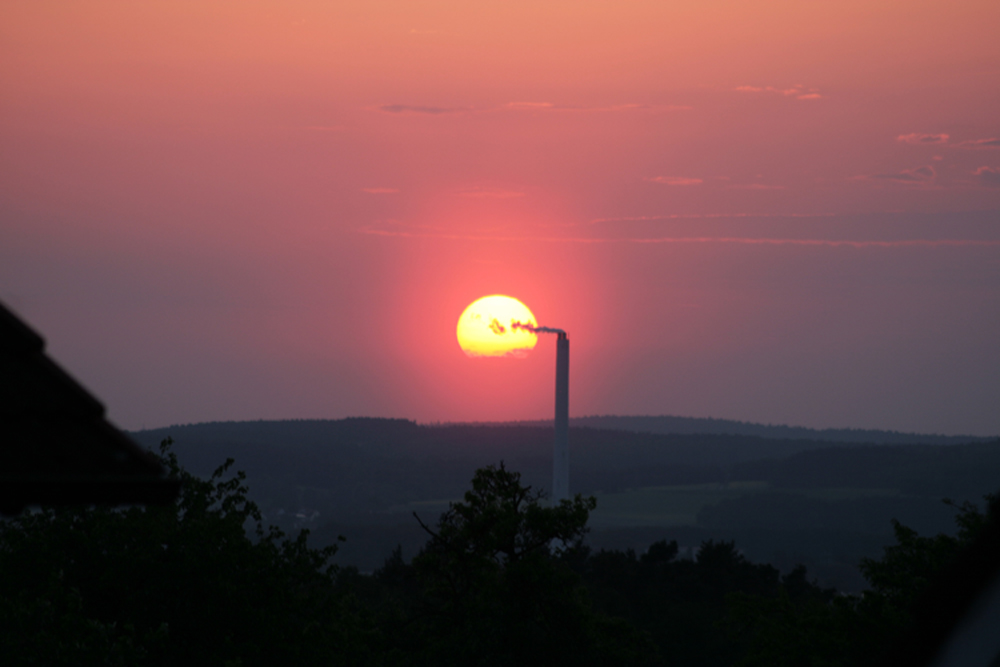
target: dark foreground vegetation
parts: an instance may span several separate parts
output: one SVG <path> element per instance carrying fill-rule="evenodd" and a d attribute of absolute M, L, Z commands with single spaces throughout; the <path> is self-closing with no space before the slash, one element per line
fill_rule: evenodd
<path fill-rule="evenodd" d="M 677 542 L 657 541 L 642 551 L 593 551 L 582 542 L 595 499 L 579 495 L 552 508 L 503 464 L 476 470 L 470 489 L 435 522 L 416 520 L 427 538 L 421 551 L 407 564 L 398 550 L 371 574 L 334 565 L 336 547 L 310 548 L 305 531 L 292 538 L 265 526 L 257 506 L 249 500 L 243 473 L 230 474 L 231 460 L 204 480 L 183 471 L 165 442 L 163 460 L 185 484 L 181 498 L 170 506 L 113 510 L 97 508 L 34 512 L 0 523 L 0 651 L 5 665 L 784 665 L 873 665 L 897 632 L 907 624 L 910 606 L 928 580 L 980 531 L 988 514 L 969 504 L 954 507 L 958 536 L 923 537 L 896 523 L 895 544 L 860 566 L 869 588 L 859 595 L 845 595 L 814 585 L 803 567 L 781 574 L 774 566 L 749 562 L 732 542 L 705 541 L 694 559 L 679 558 Z"/>

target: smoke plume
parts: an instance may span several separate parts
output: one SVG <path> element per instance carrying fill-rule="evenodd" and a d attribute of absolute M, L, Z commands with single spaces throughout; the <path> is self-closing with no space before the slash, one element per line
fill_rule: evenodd
<path fill-rule="evenodd" d="M 523 329 L 535 333 L 552 333 L 566 335 L 565 331 L 560 329 L 541 326 L 533 326 L 530 324 L 523 323 L 516 321 L 511 324 L 513 329 Z"/>

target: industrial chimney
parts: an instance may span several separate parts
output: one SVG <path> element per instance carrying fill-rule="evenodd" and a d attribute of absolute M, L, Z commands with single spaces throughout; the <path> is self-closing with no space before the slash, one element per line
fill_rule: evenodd
<path fill-rule="evenodd" d="M 569 364 L 569 341 L 566 333 L 560 330 L 557 341 L 555 397 L 555 432 L 553 466 L 553 477 L 552 496 L 553 502 L 557 503 L 561 500 L 569 498 L 569 455 L 568 446 Z"/>

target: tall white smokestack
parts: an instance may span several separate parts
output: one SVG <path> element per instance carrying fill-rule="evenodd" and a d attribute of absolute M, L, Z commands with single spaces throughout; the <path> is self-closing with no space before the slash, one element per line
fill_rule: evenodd
<path fill-rule="evenodd" d="M 557 333 L 555 404 L 555 429 L 552 498 L 555 503 L 569 498 L 569 465 L 568 434 L 569 342 L 567 334 L 564 330 L 555 328 L 522 323 L 518 321 L 512 323 L 512 329 L 522 329 L 536 333 Z"/>
<path fill-rule="evenodd" d="M 552 497 L 554 502 L 569 498 L 569 453 L 568 449 L 569 361 L 569 341 L 566 333 L 560 330 L 557 341 L 555 397 L 555 433 L 553 467 L 553 478 Z"/>

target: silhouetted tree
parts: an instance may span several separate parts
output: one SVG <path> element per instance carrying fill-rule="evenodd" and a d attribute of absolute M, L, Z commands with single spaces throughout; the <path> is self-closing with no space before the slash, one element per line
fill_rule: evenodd
<path fill-rule="evenodd" d="M 371 656 L 366 642 L 377 631 L 333 591 L 334 568 L 329 562 L 336 548 L 308 548 L 305 530 L 292 540 L 275 528 L 265 530 L 257 507 L 249 501 L 242 471 L 228 477 L 231 458 L 207 480 L 198 479 L 180 468 L 167 440 L 161 445 L 162 459 L 184 486 L 175 504 L 149 507 L 45 509 L 0 522 L 0 640 L 6 665 L 127 664 L 245 665 L 363 663 Z"/>
<path fill-rule="evenodd" d="M 520 483 L 520 475 L 501 466 L 478 469 L 463 502 L 453 503 L 434 529 L 421 522 L 431 539 L 413 561 L 412 570 L 420 591 L 415 630 L 423 640 L 422 660 L 431 665 L 550 665 L 657 664 L 656 650 L 650 641 L 627 624 L 593 612 L 579 578 L 566 561 L 580 549 L 589 513 L 596 505 L 595 499 L 578 496 L 549 507 L 543 504 L 541 494 Z M 378 576 L 405 580 L 398 562 L 390 561 Z"/>
<path fill-rule="evenodd" d="M 859 567 L 871 587 L 861 594 L 793 599 L 787 581 L 777 597 L 738 595 L 731 597 L 730 631 L 748 641 L 748 647 L 740 664 L 756 667 L 840 666 L 878 664 L 896 636 L 911 623 L 913 605 L 932 578 L 952 561 L 960 550 L 971 544 L 988 521 L 990 512 L 995 511 L 997 496 L 988 494 L 986 512 L 970 502 L 959 504 L 944 500 L 957 509 L 956 520 L 959 529 L 956 537 L 943 534 L 925 538 L 897 521 L 893 522 L 896 543 L 885 548 L 882 559 L 863 559 Z"/>
<path fill-rule="evenodd" d="M 747 647 L 744 638 L 726 632 L 722 626 L 727 616 L 727 597 L 736 592 L 768 598 L 777 596 L 783 581 L 796 598 L 829 595 L 806 580 L 804 568 L 796 570 L 782 579 L 778 570 L 769 565 L 750 563 L 736 548 L 733 542 L 705 541 L 694 559 L 679 559 L 677 542 L 660 541 L 651 545 L 645 554 L 637 556 L 634 551 L 600 551 L 583 560 L 580 567 L 598 610 L 624 618 L 651 636 L 668 664 L 692 666 L 731 665 Z"/>

